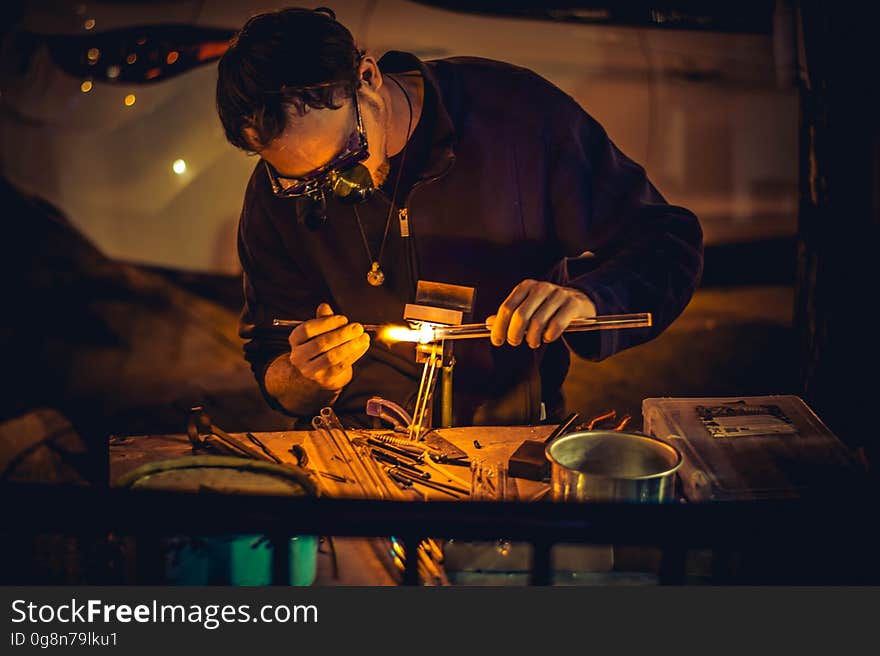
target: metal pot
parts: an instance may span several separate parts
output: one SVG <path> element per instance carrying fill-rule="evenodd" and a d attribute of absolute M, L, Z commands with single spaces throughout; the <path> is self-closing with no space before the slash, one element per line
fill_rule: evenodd
<path fill-rule="evenodd" d="M 610 430 L 594 430 L 570 433 L 555 439 L 545 447 L 545 454 L 551 465 L 552 497 L 554 501 L 615 501 L 649 503 L 667 502 L 675 498 L 675 473 L 682 463 L 682 455 L 677 449 L 657 439 L 643 435 Z"/>

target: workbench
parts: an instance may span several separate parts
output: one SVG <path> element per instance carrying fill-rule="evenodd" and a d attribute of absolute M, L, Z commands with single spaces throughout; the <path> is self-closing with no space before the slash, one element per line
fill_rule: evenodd
<path fill-rule="evenodd" d="M 118 526 L 123 534 L 149 536 L 157 525 L 191 528 L 224 525 L 239 531 L 240 524 L 276 532 L 290 528 L 291 535 L 401 536 L 405 538 L 459 538 L 457 557 L 471 565 L 459 568 L 455 584 L 526 584 L 527 574 L 508 580 L 501 577 L 488 582 L 479 575 L 492 570 L 492 549 L 469 553 L 469 541 L 509 536 L 534 557 L 536 580 L 560 582 L 560 547 L 575 547 L 568 571 L 588 572 L 584 582 L 599 584 L 735 582 L 858 582 L 880 580 L 875 554 L 879 539 L 859 517 L 875 508 L 876 489 L 828 489 L 802 500 L 653 504 L 574 504 L 537 500 L 550 488 L 546 483 L 510 478 L 513 504 L 475 503 L 464 497 L 430 495 L 426 501 L 353 503 L 347 499 L 302 506 L 301 522 L 279 523 L 288 505 L 267 500 L 265 512 L 237 494 L 229 496 L 230 513 L 218 517 L 216 501 L 204 495 L 171 495 L 156 506 L 142 495 L 109 494 L 100 516 L 76 519 L 76 526 Z M 379 586 L 400 584 L 377 554 L 374 537 L 334 537 L 337 572 L 326 542 L 318 552 L 315 586 L 352 585 Z M 185 434 L 112 437 L 109 446 L 110 492 L 125 492 L 112 486 L 120 477 L 145 464 L 193 455 L 193 447 Z M 472 459 L 479 457 L 505 462 L 524 440 L 544 441 L 555 426 L 471 427 L 440 429 L 436 433 L 465 452 Z M 290 447 L 315 438 L 313 431 L 259 432 L 254 435 L 284 463 L 296 462 Z M 64 499 L 46 498 L 43 505 L 32 502 L 43 522 L 50 515 L 63 522 L 61 507 L 84 507 L 100 501 L 78 498 L 89 491 L 73 491 Z M 131 513 L 152 512 L 151 507 L 164 508 L 163 515 L 141 521 Z M 471 479 L 468 466 L 445 466 L 460 479 Z M 451 571 L 448 540 L 443 551 L 446 569 Z M 613 548 L 612 560 L 603 559 L 601 549 Z M 14 519 L 22 525 L 30 520 L 30 514 Z M 304 526 L 318 527 L 309 532 L 297 533 Z M 148 576 L 140 579 L 162 582 Z"/>
<path fill-rule="evenodd" d="M 315 585 L 394 585 L 395 581 L 379 560 L 369 540 L 364 538 L 336 537 L 334 543 L 338 572 L 334 572 L 331 556 L 325 544 L 319 551 Z M 143 465 L 193 455 L 193 448 L 186 434 L 163 434 L 162 435 L 112 436 L 109 445 L 109 475 L 111 487 L 123 476 Z M 525 440 L 543 441 L 555 426 L 546 426 L 448 428 L 436 430 L 439 435 L 467 453 L 470 458 L 484 458 L 506 463 L 512 452 Z M 308 431 L 285 431 L 252 433 L 283 463 L 295 464 L 296 460 L 291 450 L 291 446 L 305 444 L 315 434 Z M 549 484 L 528 480 L 510 478 L 508 496 L 512 500 L 526 501 L 542 497 L 549 489 Z M 466 466 L 443 466 L 459 481 L 470 481 L 470 469 Z M 449 500 L 448 496 L 429 494 L 425 501 Z M 362 434 L 369 434 L 374 431 L 358 431 Z M 233 433 L 234 437 L 244 437 Z"/>
<path fill-rule="evenodd" d="M 875 517 L 880 491 L 872 478 L 841 488 L 834 485 L 802 499 L 650 504 L 529 501 L 542 485 L 516 479 L 517 495 L 526 501 L 497 503 L 446 499 L 435 502 L 386 501 L 304 497 L 192 494 L 131 489 L 121 486 L 20 484 L 0 486 L 0 512 L 4 526 L 15 528 L 8 543 L 25 549 L 44 535 L 71 536 L 79 551 L 90 558 L 84 579 L 98 584 L 163 585 L 161 539 L 165 536 L 264 536 L 272 544 L 271 584 L 289 585 L 290 569 L 282 549 L 295 536 L 355 536 L 338 539 L 339 578 L 335 577 L 328 553 L 313 559 L 316 586 L 420 584 L 421 575 L 407 558 L 403 581 L 391 576 L 366 543 L 378 536 L 398 536 L 405 546 L 433 537 L 451 542 L 508 541 L 531 546 L 532 564 L 526 583 L 538 585 L 560 584 L 555 549 L 561 545 L 614 545 L 613 571 L 584 582 L 591 584 L 633 583 L 628 573 L 657 574 L 651 584 L 812 584 L 859 585 L 880 583 L 880 536 L 870 518 Z M 111 482 L 143 464 L 169 459 L 186 460 L 193 451 L 187 437 L 181 434 L 112 437 L 109 447 Z M 503 461 L 525 438 L 543 439 L 553 427 L 461 428 L 442 432 L 470 455 L 493 453 Z M 258 433 L 278 456 L 289 463 L 288 448 L 306 438 L 305 433 Z M 622 546 L 648 556 L 639 567 L 637 558 L 626 563 Z"/>

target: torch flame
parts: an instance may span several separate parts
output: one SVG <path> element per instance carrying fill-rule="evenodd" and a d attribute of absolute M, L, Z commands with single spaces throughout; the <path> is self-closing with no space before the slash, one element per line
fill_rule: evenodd
<path fill-rule="evenodd" d="M 435 341 L 434 327 L 427 323 L 423 323 L 417 328 L 412 328 L 404 326 L 388 326 L 382 329 L 379 335 L 379 339 L 388 343 L 401 342 L 408 342 L 426 344 Z"/>

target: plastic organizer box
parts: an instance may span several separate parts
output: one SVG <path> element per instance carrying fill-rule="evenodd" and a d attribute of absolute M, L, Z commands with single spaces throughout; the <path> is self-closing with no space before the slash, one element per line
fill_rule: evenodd
<path fill-rule="evenodd" d="M 684 497 L 690 502 L 759 499 L 793 499 L 830 490 L 836 491 L 859 480 L 864 473 L 853 453 L 833 434 L 800 397 L 791 395 L 713 398 L 647 398 L 642 403 L 644 431 L 678 448 L 685 459 L 679 472 Z"/>

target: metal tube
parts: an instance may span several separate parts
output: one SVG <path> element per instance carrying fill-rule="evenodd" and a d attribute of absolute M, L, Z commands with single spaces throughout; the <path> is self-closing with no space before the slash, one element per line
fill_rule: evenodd
<path fill-rule="evenodd" d="M 576 320 L 570 323 L 564 332 L 582 332 L 587 331 L 632 328 L 644 328 L 652 326 L 652 313 L 633 313 L 635 314 L 606 315 Z M 491 334 L 491 330 L 484 324 L 465 324 L 457 326 L 442 326 L 434 328 L 434 341 L 485 338 Z"/>
<path fill-rule="evenodd" d="M 409 427 L 408 435 L 411 440 L 417 439 L 419 437 L 418 433 L 420 421 L 420 406 L 424 392 L 425 384 L 429 368 L 433 367 L 433 355 L 431 354 L 425 362 L 423 366 L 422 374 L 419 387 L 415 401 L 412 421 Z"/>
<path fill-rule="evenodd" d="M 441 343 L 433 348 L 430 355 L 431 363 L 428 373 L 428 379 L 422 402 L 421 412 L 418 421 L 416 438 L 420 438 L 422 428 L 424 427 L 425 417 L 428 411 L 428 405 L 433 399 L 433 394 L 436 384 L 436 376 L 438 368 L 442 365 L 443 344 Z"/>
<path fill-rule="evenodd" d="M 633 314 L 604 315 L 575 320 L 571 322 L 564 332 L 582 332 L 586 331 L 652 327 L 653 322 L 651 313 L 631 313 Z M 427 335 L 432 335 L 432 339 L 427 339 L 423 336 L 417 335 L 413 339 L 401 338 L 405 341 L 431 343 L 446 340 L 452 340 L 486 338 L 491 334 L 491 329 L 482 323 L 451 326 L 435 326 L 432 334 L 429 330 Z M 400 326 L 369 324 L 362 324 L 365 332 L 375 333 L 381 336 L 387 328 L 406 328 Z M 273 320 L 273 326 L 295 327 L 305 322 L 298 320 L 276 319 Z M 394 337 L 391 341 L 398 341 Z"/>
<path fill-rule="evenodd" d="M 401 489 L 391 483 L 388 478 L 382 471 L 378 463 L 372 457 L 369 451 L 369 447 L 362 443 L 353 445 L 355 449 L 361 457 L 364 465 L 378 481 L 385 494 L 386 498 L 391 499 L 406 499 L 406 494 Z"/>
<path fill-rule="evenodd" d="M 355 470 L 351 458 L 347 455 L 330 426 L 328 420 L 320 414 L 313 417 L 312 422 L 313 428 L 320 433 L 323 433 L 336 452 L 336 457 L 344 463 L 351 474 L 353 482 L 358 484 L 363 488 L 363 481 L 359 480 L 359 475 Z M 328 461 L 327 465 L 332 465 L 332 461 Z"/>
<path fill-rule="evenodd" d="M 338 434 L 338 443 L 345 458 L 349 463 L 353 473 L 362 486 L 369 486 L 368 494 L 376 496 L 381 499 L 386 497 L 387 492 L 381 482 L 375 476 L 356 449 L 350 437 L 332 407 L 321 408 L 320 414 L 328 428 L 331 436 L 334 432 Z"/>
<path fill-rule="evenodd" d="M 434 388 L 436 371 L 442 360 L 443 350 L 443 343 L 438 344 L 432 344 L 430 352 L 426 361 L 418 394 L 416 399 L 412 422 L 409 433 L 410 440 L 420 440 L 429 401 L 432 397 Z"/>
<path fill-rule="evenodd" d="M 451 356 L 448 363 L 442 367 L 442 377 L 441 426 L 445 428 L 452 427 L 454 419 L 453 404 L 453 373 L 455 361 L 453 356 Z"/>
<path fill-rule="evenodd" d="M 295 328 L 305 322 L 304 320 L 294 320 L 275 318 L 272 322 L 273 327 L 291 327 Z M 362 324 L 363 328 L 365 332 L 377 332 L 383 329 L 384 326 L 376 324 Z"/>

